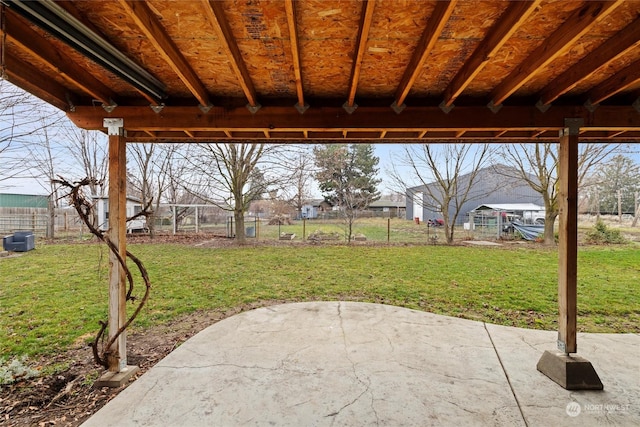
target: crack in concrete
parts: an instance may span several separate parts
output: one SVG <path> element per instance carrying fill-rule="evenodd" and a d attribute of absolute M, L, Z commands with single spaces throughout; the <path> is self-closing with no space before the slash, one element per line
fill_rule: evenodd
<path fill-rule="evenodd" d="M 470 410 L 464 407 L 453 401 L 447 400 L 446 401 L 446 402 L 468 413 L 473 414 L 477 414 L 477 412 L 473 411 Z"/>
<path fill-rule="evenodd" d="M 150 387 L 145 391 L 140 400 L 141 401 L 145 401 L 146 397 L 151 393 L 151 391 L 155 389 L 162 378 L 157 378 L 154 382 L 151 387 Z M 139 405 L 135 405 L 132 412 L 131 416 L 132 420 L 136 420 L 136 414 L 140 406 Z"/>
<path fill-rule="evenodd" d="M 347 341 L 342 314 L 341 302 L 339 302 L 337 307 L 338 317 L 340 321 L 340 326 L 342 333 L 345 355 L 348 361 L 350 362 L 355 379 L 365 388 L 362 392 L 351 401 L 344 405 L 336 411 L 326 415 L 325 417 L 333 417 L 331 424 L 333 426 L 337 418 L 343 410 L 354 404 L 359 400 L 368 392 L 371 397 L 371 406 L 376 417 L 376 425 L 379 424 L 378 414 L 373 407 L 374 403 L 374 399 L 373 395 L 370 391 L 370 381 L 366 382 L 358 375 L 356 368 L 356 364 L 350 356 L 349 354 Z"/>

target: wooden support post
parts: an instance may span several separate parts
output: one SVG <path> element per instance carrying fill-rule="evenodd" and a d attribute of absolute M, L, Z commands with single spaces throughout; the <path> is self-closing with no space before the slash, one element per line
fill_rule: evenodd
<path fill-rule="evenodd" d="M 578 182 L 578 144 L 580 123 L 569 122 L 560 135 L 559 160 L 559 189 L 558 196 L 559 218 L 559 255 L 558 288 L 559 315 L 558 348 L 567 354 L 577 352 L 576 333 L 577 329 L 577 222 Z"/>
<path fill-rule="evenodd" d="M 557 344 L 559 351 L 554 352 L 546 351 L 537 364 L 537 369 L 564 388 L 571 390 L 602 390 L 603 386 L 597 374 L 589 361 L 572 353 L 577 353 L 577 221 L 578 189 L 578 152 L 579 130 L 582 125 L 582 119 L 565 119 L 565 127 L 560 133 L 560 143 L 558 160 L 559 180 L 558 202 L 559 212 L 559 231 L 558 303 L 559 307 L 558 334 Z"/>
<path fill-rule="evenodd" d="M 104 126 L 108 128 L 109 142 L 109 188 L 108 193 L 109 201 L 108 236 L 117 248 L 121 257 L 126 260 L 126 143 L 124 135 L 123 119 L 110 119 L 104 119 Z M 126 278 L 124 270 L 114 255 L 110 253 L 109 260 L 109 294 L 108 335 L 109 341 L 117 332 L 127 321 L 126 303 Z M 119 387 L 129 380 L 140 369 L 135 366 L 128 366 L 126 354 L 126 332 L 122 332 L 108 350 L 108 370 L 93 384 L 97 387 Z"/>
<path fill-rule="evenodd" d="M 108 236 L 118 249 L 119 255 L 126 259 L 126 145 L 121 121 L 119 126 L 109 126 L 109 188 L 108 192 L 109 200 L 109 222 Z M 126 322 L 126 286 L 124 269 L 120 266 L 115 256 L 110 253 L 109 264 L 109 338 L 113 337 L 121 326 Z M 126 353 L 126 334 L 122 333 L 109 350 L 109 372 L 119 372 L 127 366 Z"/>

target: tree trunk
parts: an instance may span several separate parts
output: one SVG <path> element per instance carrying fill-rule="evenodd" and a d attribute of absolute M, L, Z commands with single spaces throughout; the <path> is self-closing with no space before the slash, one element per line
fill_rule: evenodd
<path fill-rule="evenodd" d="M 443 226 L 445 234 L 446 243 L 450 245 L 453 243 L 455 222 L 450 223 L 450 219 L 449 215 L 448 208 L 443 207 L 442 210 L 443 218 L 443 222 L 444 220 Z M 450 200 L 446 200 L 446 207 L 450 202 Z"/>
<path fill-rule="evenodd" d="M 234 218 L 236 225 L 236 234 L 235 238 L 238 244 L 246 244 L 245 227 L 244 214 L 243 210 L 239 210 L 235 209 L 234 212 Z"/>
<path fill-rule="evenodd" d="M 145 214 L 146 225 L 149 232 L 150 239 L 153 239 L 155 236 L 155 211 L 153 211 L 146 215 Z"/>
<path fill-rule="evenodd" d="M 544 232 L 543 236 L 545 245 L 554 245 L 555 243 L 554 227 L 556 218 L 558 213 L 547 210 L 545 212 L 545 217 Z"/>

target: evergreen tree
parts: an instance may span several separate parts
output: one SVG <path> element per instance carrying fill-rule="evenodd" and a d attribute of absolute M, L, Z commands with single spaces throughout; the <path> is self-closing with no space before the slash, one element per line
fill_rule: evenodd
<path fill-rule="evenodd" d="M 353 226 L 358 210 L 364 209 L 372 202 L 378 199 L 380 194 L 376 187 L 381 181 L 377 178 L 379 158 L 374 155 L 373 144 L 330 144 L 314 147 L 314 154 L 315 163 L 317 170 L 315 178 L 319 181 L 321 190 L 325 199 L 338 208 L 345 222 L 345 237 L 350 243 L 352 236 Z"/>

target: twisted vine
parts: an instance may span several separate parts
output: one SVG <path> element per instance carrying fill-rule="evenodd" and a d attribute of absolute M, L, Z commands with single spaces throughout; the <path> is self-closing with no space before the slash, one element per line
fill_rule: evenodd
<path fill-rule="evenodd" d="M 93 235 L 106 244 L 124 271 L 127 279 L 128 286 L 125 300 L 134 302 L 138 299 L 133 295 L 134 283 L 132 274 L 126 264 L 125 260 L 120 254 L 117 247 L 106 233 L 97 228 L 91 218 L 93 213 L 94 204 L 85 197 L 81 188 L 93 184 L 101 186 L 102 182 L 92 178 L 86 178 L 72 183 L 60 177 L 53 182 L 70 190 L 67 196 L 78 214 Z M 99 321 L 100 328 L 91 344 L 94 360 L 99 365 L 109 369 L 109 360 L 112 355 L 110 349 L 118 338 L 136 318 L 147 301 L 150 293 L 151 285 L 147 270 L 139 259 L 127 250 L 126 257 L 136 264 L 145 285 L 144 295 L 131 315 L 101 349 L 99 344 L 104 342 L 104 335 L 108 325 L 108 321 Z M 148 214 L 150 202 L 142 211 L 127 220 L 133 219 Z"/>

